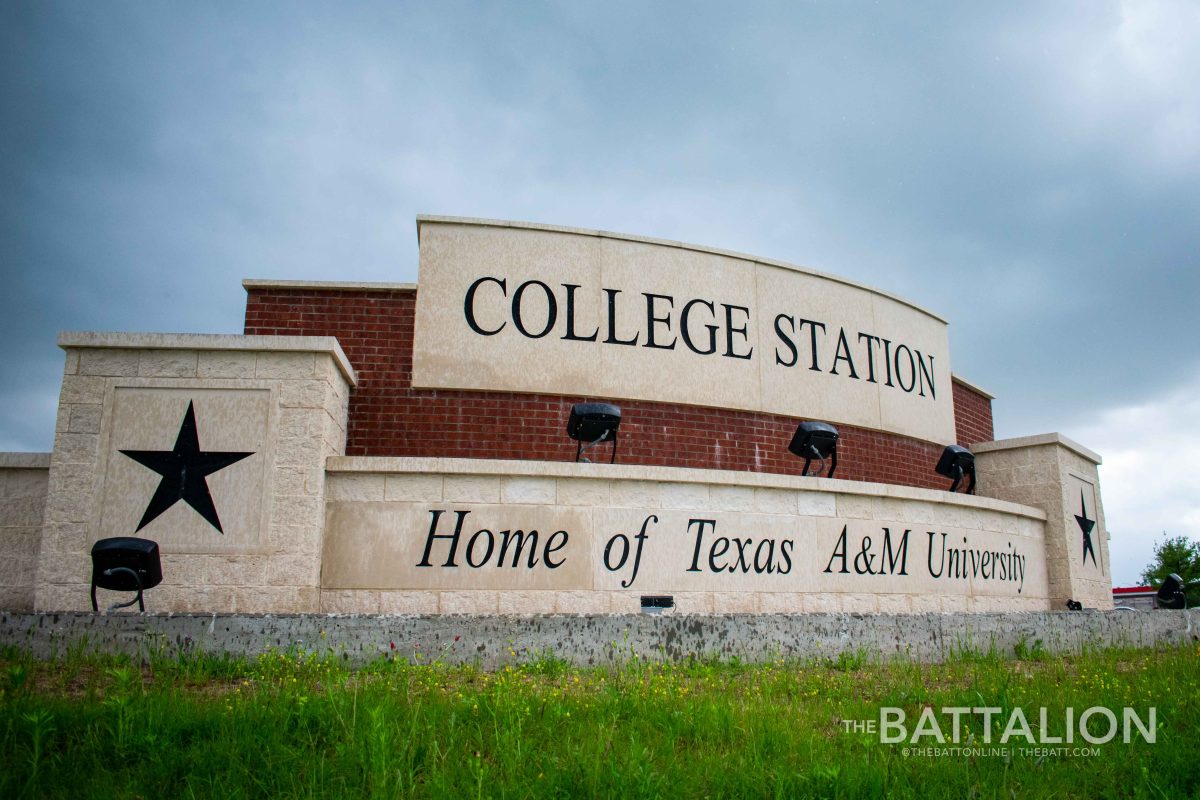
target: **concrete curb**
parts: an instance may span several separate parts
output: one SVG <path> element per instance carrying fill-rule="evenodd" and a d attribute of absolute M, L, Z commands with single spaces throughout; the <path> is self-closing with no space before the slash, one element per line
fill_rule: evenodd
<path fill-rule="evenodd" d="M 1046 612 L 965 614 L 605 615 L 476 616 L 472 615 L 385 616 L 369 615 L 122 614 L 0 612 L 0 645 L 19 647 L 40 658 L 60 657 L 71 651 L 173 655 L 190 652 L 225 653 L 247 657 L 274 650 L 335 655 L 357 665 L 382 657 L 407 658 L 419 662 L 475 663 L 488 668 L 553 656 L 581 666 L 603 666 L 636 658 L 679 661 L 692 657 L 761 662 L 782 658 L 800 660 L 833 659 L 844 653 L 870 658 L 939 661 L 967 652 L 1012 657 L 1021 646 L 1055 655 L 1115 647 L 1149 648 L 1195 641 L 1199 633 L 1186 610 L 1146 612 Z"/>

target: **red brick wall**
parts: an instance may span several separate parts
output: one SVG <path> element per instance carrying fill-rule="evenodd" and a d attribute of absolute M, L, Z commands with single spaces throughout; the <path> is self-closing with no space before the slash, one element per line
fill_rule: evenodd
<path fill-rule="evenodd" d="M 955 414 L 956 432 L 959 444 L 966 446 L 977 443 L 994 441 L 994 434 L 991 401 L 988 397 L 965 385 L 956 381 L 952 383 Z"/>
<path fill-rule="evenodd" d="M 617 463 L 799 474 L 803 463 L 786 451 L 798 419 L 778 415 L 606 398 L 412 389 L 411 380 L 415 292 L 411 290 L 348 290 L 251 287 L 248 291 L 245 334 L 336 336 L 358 374 L 358 383 L 350 398 L 347 455 L 468 457 L 568 461 L 574 458 L 576 444 L 564 435 L 571 405 L 588 400 L 614 400 L 623 410 Z M 943 445 L 840 424 L 838 478 L 945 489 L 946 480 L 932 471 Z M 958 421 L 961 442 L 991 440 L 990 401 L 956 383 L 953 398 L 972 414 Z M 608 460 L 608 445 L 596 449 L 593 460 Z M 963 437 L 963 431 L 989 433 L 983 439 Z"/>

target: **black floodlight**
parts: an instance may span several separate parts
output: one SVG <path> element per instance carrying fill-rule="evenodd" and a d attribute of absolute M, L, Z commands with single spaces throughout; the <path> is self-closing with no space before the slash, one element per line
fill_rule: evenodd
<path fill-rule="evenodd" d="M 974 458 L 973 454 L 965 448 L 957 445 L 949 445 L 944 450 L 934 470 L 939 474 L 954 479 L 948 491 L 955 492 L 964 476 L 969 476 L 969 482 L 966 490 L 968 494 L 975 494 L 976 476 Z"/>
<path fill-rule="evenodd" d="M 570 438 L 578 441 L 576 461 L 590 462 L 583 453 L 605 441 L 612 441 L 613 445 L 610 463 L 614 463 L 617 450 L 617 433 L 621 418 L 621 411 L 616 405 L 602 403 L 580 403 L 572 407 L 567 426 L 567 433 Z"/>
<path fill-rule="evenodd" d="M 1157 604 L 1159 608 L 1179 610 L 1186 608 L 1186 597 L 1184 591 L 1185 585 L 1181 577 L 1177 574 L 1172 573 L 1165 578 L 1156 595 Z"/>
<path fill-rule="evenodd" d="M 116 604 L 107 609 L 111 611 L 138 603 L 140 611 L 145 612 L 143 592 L 161 583 L 162 575 L 158 544 L 154 541 L 131 537 L 115 537 L 97 541 L 91 551 L 93 567 L 91 587 L 92 610 L 98 611 L 96 592 L 97 587 L 113 591 L 137 591 L 136 597 L 128 602 Z"/>
<path fill-rule="evenodd" d="M 674 608 L 674 601 L 673 596 L 661 596 L 647 595 L 641 597 L 641 611 L 645 613 L 660 613 Z"/>
<path fill-rule="evenodd" d="M 1081 602 L 1069 598 L 1066 604 L 1069 611 L 1083 611 L 1083 606 Z"/>
<path fill-rule="evenodd" d="M 826 459 L 830 458 L 830 466 L 827 477 L 833 477 L 837 464 L 837 444 L 839 437 L 837 429 L 827 423 L 815 421 L 806 421 L 800 423 L 788 448 L 791 453 L 805 460 L 803 475 L 807 476 L 813 458 L 822 461 L 818 473 L 824 470 Z"/>

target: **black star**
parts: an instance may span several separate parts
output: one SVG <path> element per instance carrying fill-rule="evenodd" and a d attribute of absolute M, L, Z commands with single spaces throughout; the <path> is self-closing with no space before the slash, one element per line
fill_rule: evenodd
<path fill-rule="evenodd" d="M 1096 558 L 1091 537 L 1091 533 L 1096 522 L 1087 518 L 1086 514 L 1086 505 L 1083 492 L 1081 489 L 1081 511 L 1082 515 L 1075 515 L 1078 524 L 1082 531 L 1083 543 L 1083 559 L 1085 564 L 1089 553 L 1091 554 L 1094 566 L 1097 565 Z"/>
<path fill-rule="evenodd" d="M 190 402 L 172 451 L 119 450 L 118 451 L 163 476 L 138 526 L 139 531 L 180 500 L 184 501 L 222 534 L 223 530 L 206 480 L 207 476 L 255 453 L 252 452 L 201 452 L 199 443 L 193 403 Z"/>

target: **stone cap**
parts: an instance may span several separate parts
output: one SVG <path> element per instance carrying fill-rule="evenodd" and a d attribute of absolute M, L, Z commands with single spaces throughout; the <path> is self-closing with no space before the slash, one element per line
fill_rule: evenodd
<path fill-rule="evenodd" d="M 322 281 L 292 280 L 276 280 L 247 278 L 242 281 L 243 288 L 248 291 L 252 289 L 285 289 L 359 291 L 365 292 L 372 291 L 416 291 L 417 283 L 359 282 Z"/>
<path fill-rule="evenodd" d="M 719 484 L 751 488 L 765 488 L 845 494 L 913 500 L 1002 512 L 1044 521 L 1048 516 L 1040 509 L 986 497 L 897 485 L 814 477 L 805 477 L 765 473 L 654 466 L 519 460 L 413 457 L 329 456 L 326 461 L 326 473 L 383 473 L 485 475 L 509 477 L 573 478 Z"/>
<path fill-rule="evenodd" d="M 996 396 L 992 393 L 967 380 L 956 374 L 952 374 L 951 378 L 954 383 L 958 383 L 989 400 L 994 400 Z"/>
<path fill-rule="evenodd" d="M 536 223 L 434 215 L 417 215 L 418 239 L 419 243 L 421 226 L 425 224 L 443 224 L 536 230 L 635 242 L 717 255 L 780 268 L 825 279 L 867 291 L 896 301 L 947 325 L 946 319 L 910 301 L 888 292 L 835 275 L 777 260 L 763 258 L 738 252 L 669 240 L 605 231 Z"/>
<path fill-rule="evenodd" d="M 52 454 L 40 452 L 0 452 L 0 469 L 49 469 Z"/>
<path fill-rule="evenodd" d="M 1098 465 L 1102 464 L 1102 457 L 1093 451 L 1059 433 L 1050 433 L 974 444 L 970 448 L 974 454 L 1038 446 L 1051 445 L 1061 446 Z"/>
<path fill-rule="evenodd" d="M 83 332 L 63 331 L 58 335 L 59 348 L 151 349 L 264 351 L 273 352 L 304 352 L 323 353 L 331 356 L 351 386 L 357 385 L 356 372 L 335 337 L 315 337 L 293 336 L 216 334 Z"/>

